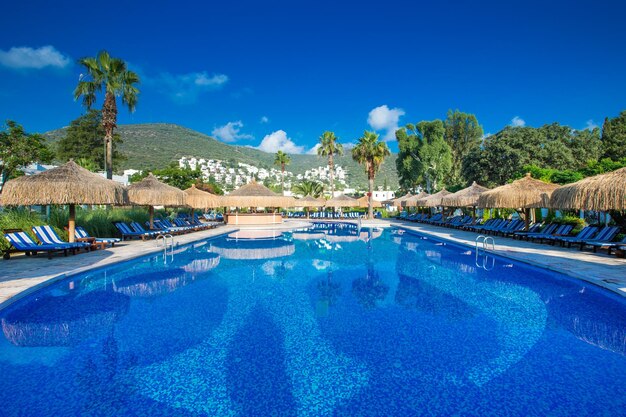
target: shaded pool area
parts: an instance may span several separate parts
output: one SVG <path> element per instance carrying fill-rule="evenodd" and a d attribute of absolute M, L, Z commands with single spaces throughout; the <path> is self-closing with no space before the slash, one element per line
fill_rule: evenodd
<path fill-rule="evenodd" d="M 466 248 L 397 229 L 357 229 L 355 225 L 325 223 L 306 230 L 259 235 L 234 233 L 177 249 L 173 257 L 147 257 L 62 280 L 0 311 L 0 402 L 2 415 L 160 416 L 341 415 L 525 416 L 622 415 L 626 405 L 626 301 L 602 289 L 544 270 L 485 255 L 477 256 Z"/>

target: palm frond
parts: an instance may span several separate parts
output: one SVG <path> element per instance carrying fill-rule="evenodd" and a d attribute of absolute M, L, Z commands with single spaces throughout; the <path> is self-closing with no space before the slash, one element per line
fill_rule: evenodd
<path fill-rule="evenodd" d="M 103 50 L 98 53 L 97 60 L 104 71 L 107 72 L 110 70 L 111 57 L 109 53 L 105 50 Z"/>

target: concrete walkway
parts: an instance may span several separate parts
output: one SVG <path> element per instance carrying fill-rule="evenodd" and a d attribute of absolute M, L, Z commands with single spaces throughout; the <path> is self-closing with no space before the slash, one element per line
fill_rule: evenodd
<path fill-rule="evenodd" d="M 626 297 L 626 259 L 607 255 L 605 250 L 594 253 L 590 250 L 582 251 L 575 247 L 567 248 L 517 240 L 501 237 L 495 237 L 496 246 L 495 253 L 516 260 L 565 274 L 569 276 L 584 280 L 608 289 Z M 477 233 L 442 227 L 397 220 L 391 220 L 388 225 L 399 227 L 419 232 L 467 246 L 474 250 Z"/>

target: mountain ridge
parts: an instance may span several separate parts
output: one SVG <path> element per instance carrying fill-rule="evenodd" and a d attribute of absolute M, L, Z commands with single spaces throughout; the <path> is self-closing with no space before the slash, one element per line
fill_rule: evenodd
<path fill-rule="evenodd" d="M 191 157 L 220 160 L 234 163 L 241 162 L 265 168 L 272 168 L 275 154 L 265 152 L 251 147 L 227 144 L 205 134 L 177 124 L 163 123 L 119 124 L 117 131 L 123 142 L 118 149 L 127 157 L 119 165 L 120 170 L 128 169 L 149 170 L 163 168 L 172 162 L 176 162 L 182 157 Z M 342 156 L 336 157 L 336 163 L 348 170 L 348 185 L 366 188 L 367 180 L 364 169 L 351 159 L 350 151 Z M 296 174 L 303 174 L 306 170 L 326 165 L 326 160 L 316 155 L 302 154 L 290 154 L 291 162 L 286 169 Z M 398 180 L 395 166 L 396 154 L 393 154 L 385 160 L 375 181 L 376 186 L 381 186 L 386 182 L 391 189 L 398 188 Z M 67 126 L 42 134 L 53 146 L 65 133 Z"/>

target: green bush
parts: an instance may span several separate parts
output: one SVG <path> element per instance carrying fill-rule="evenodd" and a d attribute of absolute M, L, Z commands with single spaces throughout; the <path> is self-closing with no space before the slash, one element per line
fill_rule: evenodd
<path fill-rule="evenodd" d="M 585 224 L 585 220 L 580 218 L 576 216 L 569 215 L 565 215 L 558 218 L 554 218 L 552 222 L 559 224 L 570 224 L 575 226 L 570 233 L 575 234 L 584 228 Z"/>

